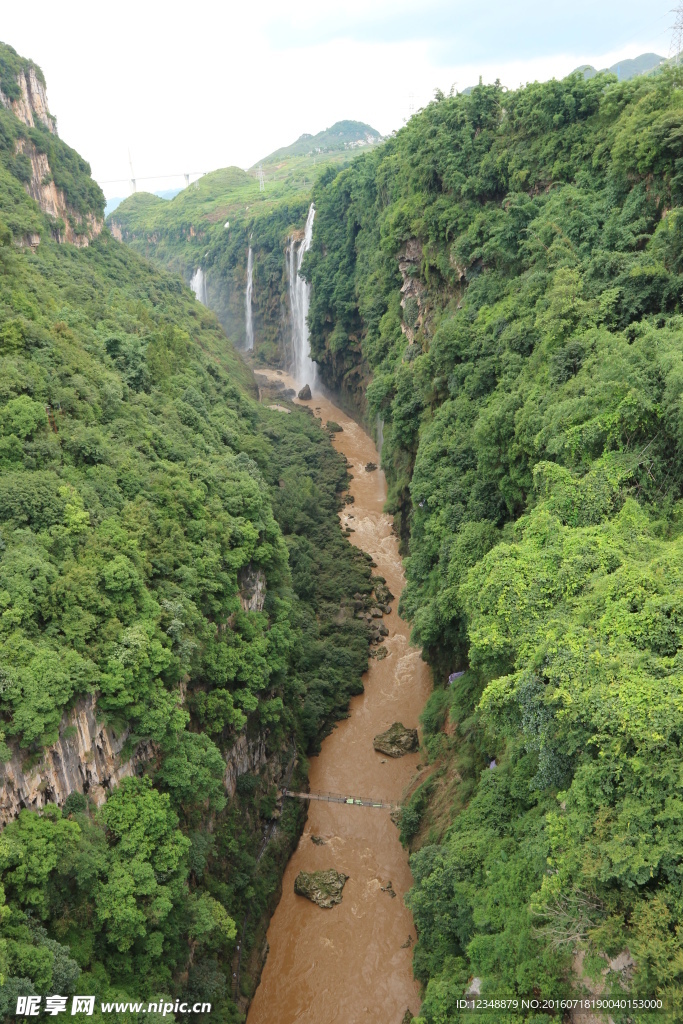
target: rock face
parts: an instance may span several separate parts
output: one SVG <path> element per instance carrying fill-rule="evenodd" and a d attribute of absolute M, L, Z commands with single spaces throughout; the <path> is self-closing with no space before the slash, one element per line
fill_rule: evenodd
<path fill-rule="evenodd" d="M 267 754 L 265 737 L 260 733 L 251 739 L 247 737 L 246 733 L 241 733 L 226 756 L 226 772 L 224 778 L 225 789 L 230 798 L 234 797 L 238 778 L 247 773 L 257 770 L 267 763 Z"/>
<path fill-rule="evenodd" d="M 342 891 L 348 876 L 333 869 L 308 873 L 300 871 L 295 881 L 294 888 L 295 893 L 305 897 L 316 903 L 319 907 L 328 909 L 342 902 Z"/>
<path fill-rule="evenodd" d="M 266 577 L 262 569 L 256 569 L 250 564 L 240 571 L 238 578 L 240 602 L 244 611 L 262 611 L 264 606 L 266 594 Z"/>
<path fill-rule="evenodd" d="M 27 192 L 38 204 L 43 212 L 63 223 L 58 237 L 60 242 L 69 242 L 78 246 L 86 246 L 101 232 L 104 223 L 102 218 L 91 213 L 83 217 L 69 206 L 63 190 L 57 187 L 54 181 L 47 154 L 38 152 L 33 142 L 25 138 L 19 138 L 14 151 L 29 158 L 31 165 L 31 179 L 25 185 Z M 34 127 L 39 123 L 45 126 L 51 134 L 57 135 L 55 120 L 49 112 L 45 85 L 38 77 L 35 67 L 29 66 L 17 75 L 17 83 L 21 91 L 21 97 L 12 101 L 0 91 L 0 103 L 12 112 L 26 127 Z M 33 247 L 39 243 L 39 236 L 32 235 L 25 243 Z"/>
<path fill-rule="evenodd" d="M 401 290 L 402 297 L 400 303 L 404 310 L 404 315 L 413 306 L 413 316 L 403 320 L 401 324 L 401 329 L 412 345 L 415 333 L 422 325 L 422 298 L 424 291 L 424 286 L 420 279 L 420 271 L 423 255 L 422 246 L 419 240 L 411 237 L 407 242 L 403 251 L 398 254 L 398 263 L 403 282 Z"/>
<path fill-rule="evenodd" d="M 401 723 L 394 723 L 387 731 L 374 737 L 373 744 L 374 749 L 388 756 L 396 758 L 417 750 L 419 746 L 417 730 L 404 727 Z"/>
<path fill-rule="evenodd" d="M 307 401 L 311 400 L 312 396 L 310 387 L 307 383 L 298 393 L 298 398 L 303 401 Z"/>
<path fill-rule="evenodd" d="M 46 750 L 38 763 L 25 770 L 22 764 L 22 756 L 17 748 L 10 760 L 0 767 L 2 779 L 0 787 L 0 823 L 5 824 L 16 817 L 23 808 L 38 810 L 50 802 L 62 806 L 71 792 L 87 793 L 99 807 L 106 799 L 106 792 L 116 786 L 122 778 L 133 775 L 138 764 L 151 760 L 157 752 L 152 741 L 141 742 L 128 760 L 120 761 L 120 754 L 128 737 L 128 730 L 118 735 L 110 728 L 98 723 L 95 710 L 96 696 L 90 695 L 80 701 L 63 717 L 58 741 Z"/>

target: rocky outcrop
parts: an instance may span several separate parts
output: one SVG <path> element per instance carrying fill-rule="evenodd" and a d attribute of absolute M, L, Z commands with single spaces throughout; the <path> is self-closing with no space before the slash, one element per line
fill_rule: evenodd
<path fill-rule="evenodd" d="M 312 397 L 312 393 L 309 384 L 306 384 L 298 393 L 299 400 L 305 401 L 309 401 Z"/>
<path fill-rule="evenodd" d="M 103 221 L 91 214 L 85 217 L 75 216 L 67 201 L 63 191 L 56 186 L 53 179 L 47 155 L 38 151 L 31 141 L 19 139 L 16 145 L 16 152 L 25 154 L 31 162 L 32 174 L 30 181 L 25 184 L 29 194 L 38 204 L 43 212 L 56 220 L 61 220 L 63 225 L 58 240 L 84 247 L 101 233 Z"/>
<path fill-rule="evenodd" d="M 5 108 L 12 110 L 16 117 L 29 127 L 35 127 L 37 121 L 41 123 L 52 133 L 56 134 L 56 122 L 49 112 L 45 84 L 38 77 L 35 67 L 29 66 L 17 75 L 17 83 L 21 91 L 20 98 L 10 101 L 0 90 L 0 101 Z"/>
<path fill-rule="evenodd" d="M 33 142 L 25 138 L 19 138 L 14 151 L 29 158 L 31 165 L 31 179 L 25 185 L 27 192 L 36 201 L 43 212 L 61 224 L 57 240 L 85 247 L 99 235 L 104 225 L 103 219 L 93 214 L 83 217 L 70 207 L 63 190 L 57 187 L 54 181 L 47 154 L 39 152 Z M 23 124 L 31 128 L 41 123 L 52 134 L 57 135 L 55 119 L 49 113 L 45 84 L 38 76 L 35 67 L 29 66 L 17 74 L 17 81 L 21 94 L 19 98 L 11 100 L 0 91 L 0 101 L 5 108 L 10 109 Z M 31 240 L 25 243 L 35 247 L 39 240 L 39 236 L 32 236 Z"/>
<path fill-rule="evenodd" d="M 232 798 L 236 792 L 237 778 L 249 772 L 257 771 L 268 762 L 265 737 L 260 732 L 250 740 L 245 733 L 241 733 L 226 756 L 226 770 L 224 778 L 224 785 L 227 794 Z"/>
<path fill-rule="evenodd" d="M 418 239 L 413 238 L 408 240 L 404 248 L 398 255 L 398 265 L 403 281 L 401 289 L 401 305 L 405 313 L 400 328 L 412 345 L 415 332 L 422 326 L 422 299 L 424 291 L 424 286 L 420 278 L 420 271 L 422 260 L 422 246 Z"/>
<path fill-rule="evenodd" d="M 302 871 L 297 875 L 294 885 L 295 893 L 305 897 L 316 903 L 319 907 L 328 909 L 341 902 L 343 888 L 349 876 L 332 869 L 308 873 Z"/>
<path fill-rule="evenodd" d="M 262 569 L 255 569 L 250 564 L 240 571 L 238 578 L 240 603 L 245 612 L 253 611 L 262 612 L 265 603 L 266 591 L 266 577 Z"/>
<path fill-rule="evenodd" d="M 0 821 L 2 825 L 13 819 L 25 808 L 39 810 L 50 802 L 61 807 L 72 792 L 86 793 L 99 807 L 106 799 L 107 791 L 115 787 L 122 778 L 133 775 L 138 764 L 147 762 L 155 756 L 156 748 L 150 740 L 139 744 L 131 756 L 122 762 L 120 756 L 129 735 L 128 730 L 119 734 L 97 721 L 95 696 L 91 695 L 82 699 L 63 717 L 57 742 L 45 750 L 39 761 L 30 767 L 24 765 L 25 755 L 18 747 L 10 760 L 0 767 Z"/>
<path fill-rule="evenodd" d="M 394 723 L 387 731 L 374 737 L 373 746 L 377 751 L 391 757 L 396 758 L 417 750 L 419 746 L 417 730 L 404 727 L 401 723 Z"/>

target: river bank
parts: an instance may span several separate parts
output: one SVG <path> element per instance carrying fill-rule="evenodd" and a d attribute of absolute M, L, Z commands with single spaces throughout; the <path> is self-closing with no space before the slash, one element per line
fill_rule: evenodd
<path fill-rule="evenodd" d="M 412 918 L 402 899 L 412 882 L 407 857 L 387 810 L 316 802 L 310 804 L 307 825 L 284 875 L 282 897 L 268 928 L 269 955 L 248 1015 L 248 1024 L 327 1024 L 366 1021 L 378 1024 L 400 1024 L 407 1008 L 416 1015 L 420 1004 L 418 987 L 412 976 L 412 945 L 416 937 Z M 364 680 L 365 692 L 351 701 L 349 718 L 341 722 L 323 742 L 320 755 L 310 760 L 310 791 L 352 793 L 395 803 L 417 769 L 418 753 L 394 760 L 373 750 L 372 738 L 397 721 L 414 728 L 431 688 L 430 672 L 417 650 L 409 647 L 409 627 L 395 611 L 405 581 L 391 518 L 383 512 L 387 485 L 381 469 L 366 471 L 365 465 L 380 462 L 377 448 L 363 429 L 329 400 L 315 392 L 309 406 L 324 423 L 332 419 L 342 427 L 334 442 L 350 463 L 352 502 L 340 514 L 342 528 L 351 528 L 350 541 L 370 554 L 377 564 L 375 574 L 384 577 L 396 599 L 383 621 L 390 634 L 383 640 L 388 652 L 384 660 L 371 659 Z M 294 880 L 299 871 L 313 871 L 333 868 L 349 876 L 341 905 L 325 911 L 294 893 Z M 288 375 L 269 370 L 267 375 L 295 387 Z M 322 846 L 311 841 L 312 834 L 323 839 Z"/>

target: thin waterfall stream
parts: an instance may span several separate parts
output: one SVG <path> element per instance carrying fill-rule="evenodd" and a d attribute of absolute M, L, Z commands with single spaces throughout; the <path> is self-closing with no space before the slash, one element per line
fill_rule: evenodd
<path fill-rule="evenodd" d="M 246 351 L 253 351 L 254 345 L 254 337 L 252 307 L 253 279 L 253 251 L 251 246 L 249 246 L 247 264 L 247 280 L 245 298 L 246 342 Z"/>
<path fill-rule="evenodd" d="M 206 306 L 208 305 L 207 299 L 206 282 L 206 278 L 202 268 L 198 267 L 193 273 L 190 284 L 191 288 L 199 302 Z"/>
<path fill-rule="evenodd" d="M 299 386 L 309 385 L 313 390 L 317 380 L 316 367 L 310 355 L 309 346 L 307 320 L 310 298 L 310 286 L 300 275 L 304 255 L 311 247 L 315 209 L 311 203 L 308 213 L 303 237 L 297 246 L 294 238 L 290 239 L 288 268 L 289 272 L 289 289 L 292 339 L 289 371 Z"/>

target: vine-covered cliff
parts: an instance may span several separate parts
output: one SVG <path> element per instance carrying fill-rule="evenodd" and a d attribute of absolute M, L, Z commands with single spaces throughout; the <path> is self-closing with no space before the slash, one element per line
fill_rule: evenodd
<path fill-rule="evenodd" d="M 383 420 L 383 460 L 405 549 L 408 585 L 401 602 L 440 684 L 422 717 L 430 766 L 402 812 L 401 835 L 411 849 L 415 884 L 409 898 L 420 937 L 413 963 L 426 988 L 422 1017 L 431 1024 L 471 1018 L 458 1002 L 469 989 L 484 996 L 608 992 L 662 997 L 672 1013 L 683 1013 L 680 762 L 683 731 L 681 501 L 683 497 L 682 372 L 683 91 L 676 69 L 623 83 L 608 75 L 531 85 L 514 92 L 482 85 L 466 96 L 439 96 L 381 148 L 340 172 L 328 171 L 315 187 L 316 227 L 303 270 L 313 285 L 309 319 L 312 350 L 329 385 L 340 388 L 369 421 Z M 503 1019 L 498 1010 L 472 1014 L 478 1021 Z"/>

